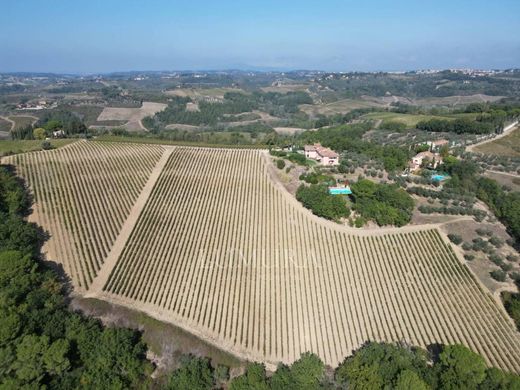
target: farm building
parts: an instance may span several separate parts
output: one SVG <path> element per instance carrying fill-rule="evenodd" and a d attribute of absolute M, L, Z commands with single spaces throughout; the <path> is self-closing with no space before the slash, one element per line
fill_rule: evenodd
<path fill-rule="evenodd" d="M 442 163 L 442 157 L 438 153 L 434 153 L 427 151 L 421 152 L 414 156 L 411 161 L 409 165 L 412 171 L 419 169 L 427 160 L 432 168 L 435 168 Z"/>
<path fill-rule="evenodd" d="M 313 145 L 305 145 L 304 149 L 306 158 L 312 159 L 318 162 L 322 165 L 327 166 L 334 166 L 339 165 L 339 155 L 331 149 L 324 147 L 318 143 Z"/>

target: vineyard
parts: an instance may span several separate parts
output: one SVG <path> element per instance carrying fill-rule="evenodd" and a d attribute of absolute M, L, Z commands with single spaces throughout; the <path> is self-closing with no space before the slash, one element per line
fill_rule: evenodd
<path fill-rule="evenodd" d="M 432 227 L 414 227 L 373 231 L 354 230 L 315 217 L 292 198 L 272 176 L 267 154 L 263 151 L 178 147 L 167 150 L 159 146 L 86 142 L 80 142 L 52 152 L 38 152 L 8 158 L 31 185 L 37 201 L 34 218 L 52 233 L 47 256 L 61 261 L 66 271 L 87 296 L 100 298 L 145 312 L 159 319 L 171 322 L 222 348 L 247 358 L 273 364 L 293 361 L 306 351 L 316 352 L 327 364 L 335 365 L 368 340 L 397 341 L 423 346 L 435 343 L 462 343 L 484 356 L 490 364 L 520 373 L 520 337 L 504 311 L 459 260 L 437 229 Z M 133 203 L 143 203 L 138 213 L 131 211 Z"/>
<path fill-rule="evenodd" d="M 43 249 L 46 254 L 47 259 L 61 264 L 77 290 L 81 291 L 87 289 L 101 267 L 132 207 L 152 170 L 162 154 L 163 148 L 159 146 L 137 146 L 130 144 L 118 144 L 83 142 L 77 142 L 66 147 L 50 151 L 21 154 L 5 158 L 2 162 L 15 165 L 19 174 L 26 179 L 33 192 L 35 202 L 31 219 L 44 228 L 50 235 L 51 239 L 47 241 Z"/>

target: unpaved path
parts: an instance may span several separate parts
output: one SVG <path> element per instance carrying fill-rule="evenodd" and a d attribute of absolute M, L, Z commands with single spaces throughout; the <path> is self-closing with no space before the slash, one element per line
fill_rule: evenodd
<path fill-rule="evenodd" d="M 122 228 L 103 265 L 88 290 L 86 297 L 97 297 L 101 292 L 125 245 L 146 203 L 153 188 L 170 156 L 175 148 L 174 146 L 164 146 L 165 151 L 153 170 L 146 184 L 132 208 L 129 215 Z"/>
<path fill-rule="evenodd" d="M 494 170 L 486 170 L 487 172 L 494 173 L 496 174 L 509 176 L 515 178 L 520 178 L 520 175 L 507 172 L 503 172 Z"/>
<path fill-rule="evenodd" d="M 515 129 L 518 124 L 518 121 L 515 121 L 515 122 L 505 127 L 503 132 L 500 134 L 492 138 L 467 146 L 466 149 L 467 152 L 474 152 L 474 149 L 479 146 L 492 142 L 501 138 L 502 138 L 510 133 Z"/>

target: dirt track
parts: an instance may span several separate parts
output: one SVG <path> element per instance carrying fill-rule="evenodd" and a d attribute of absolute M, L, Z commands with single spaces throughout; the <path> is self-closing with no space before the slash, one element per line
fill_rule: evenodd
<path fill-rule="evenodd" d="M 466 149 L 467 152 L 472 152 L 476 151 L 474 149 L 480 146 L 497 140 L 498 139 L 502 138 L 509 134 L 517 127 L 518 123 L 518 121 L 517 121 L 513 123 L 504 128 L 504 131 L 500 134 L 495 137 L 467 146 Z"/>

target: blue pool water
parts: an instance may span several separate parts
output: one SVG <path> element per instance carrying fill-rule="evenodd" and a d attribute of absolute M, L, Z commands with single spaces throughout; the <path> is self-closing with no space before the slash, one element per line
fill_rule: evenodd
<path fill-rule="evenodd" d="M 329 193 L 332 195 L 338 195 L 342 194 L 343 195 L 347 195 L 352 194 L 352 192 L 349 187 L 341 188 L 335 187 L 331 187 L 333 188 L 329 188 Z"/>
<path fill-rule="evenodd" d="M 431 178 L 434 181 L 442 181 L 447 179 L 448 177 L 449 176 L 438 174 L 434 174 L 436 175 L 432 175 Z"/>

